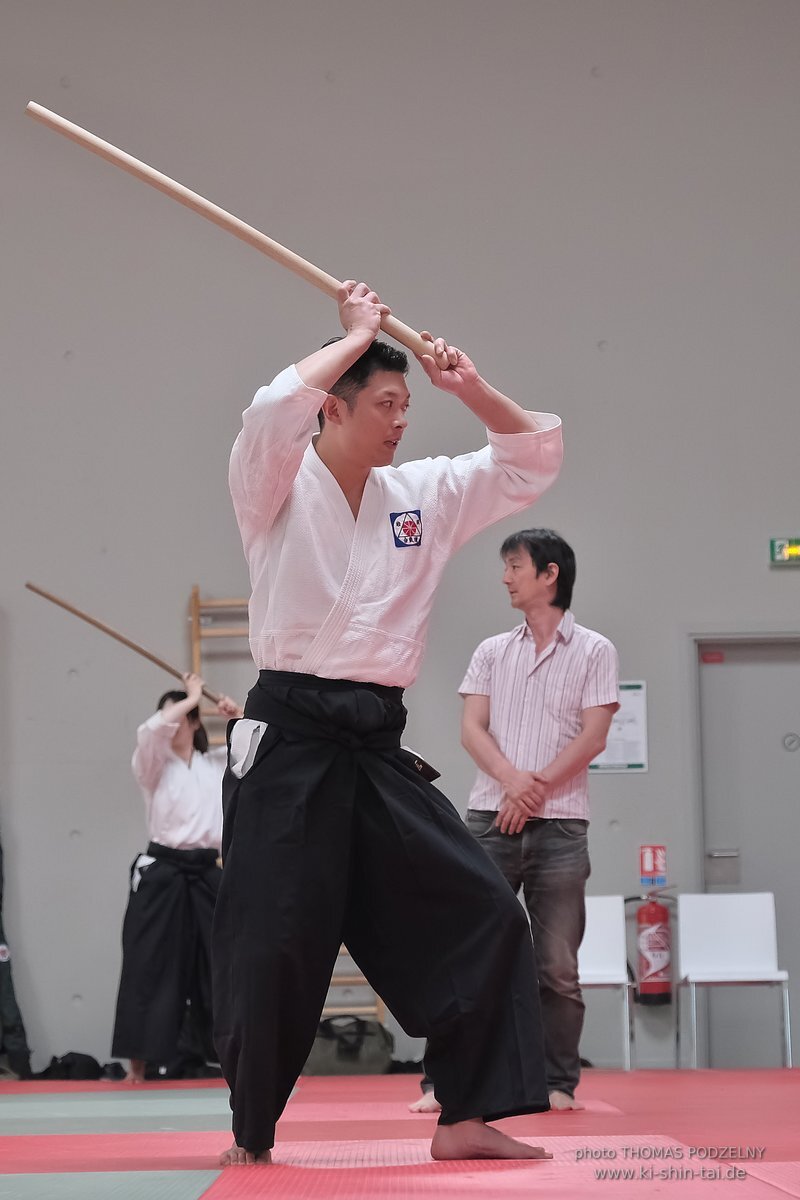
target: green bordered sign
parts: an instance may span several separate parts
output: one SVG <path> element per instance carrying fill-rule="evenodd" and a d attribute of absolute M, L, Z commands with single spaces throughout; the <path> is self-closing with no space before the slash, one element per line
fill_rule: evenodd
<path fill-rule="evenodd" d="M 645 681 L 626 681 L 619 684 L 620 708 L 613 718 L 607 740 L 606 749 L 589 764 L 589 772 L 644 772 L 648 770 L 646 686 Z"/>
<path fill-rule="evenodd" d="M 770 564 L 776 566 L 800 566 L 800 538 L 779 538 L 770 540 Z"/>

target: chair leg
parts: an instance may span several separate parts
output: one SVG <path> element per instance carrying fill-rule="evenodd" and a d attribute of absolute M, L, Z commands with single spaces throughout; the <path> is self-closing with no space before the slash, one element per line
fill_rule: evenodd
<path fill-rule="evenodd" d="M 622 985 L 622 997 L 623 1003 L 622 1007 L 623 1023 L 623 1068 L 627 1071 L 631 1071 L 631 1031 L 629 997 L 629 985 L 626 983 Z"/>
<path fill-rule="evenodd" d="M 781 1020 L 783 1040 L 783 1052 L 784 1066 L 790 1069 L 793 1065 L 792 1056 L 791 1027 L 791 1023 L 789 999 L 788 981 L 783 981 L 781 985 Z"/>
<path fill-rule="evenodd" d="M 691 1060 L 690 1064 L 693 1069 L 698 1069 L 698 1050 L 697 1043 L 698 1039 L 697 1022 L 697 1014 L 696 985 L 690 981 L 689 986 L 690 1012 L 691 1036 Z"/>

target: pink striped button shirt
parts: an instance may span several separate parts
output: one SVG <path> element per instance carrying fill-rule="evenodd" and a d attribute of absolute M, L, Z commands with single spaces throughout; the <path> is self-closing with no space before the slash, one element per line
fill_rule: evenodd
<path fill-rule="evenodd" d="M 619 703 L 617 651 L 612 643 L 600 634 L 578 624 L 569 610 L 558 625 L 553 642 L 537 657 L 533 636 L 526 622 L 513 630 L 485 640 L 476 648 L 459 691 L 463 695 L 485 695 L 490 697 L 490 718 L 489 731 L 503 754 L 518 770 L 541 771 L 582 731 L 581 710 L 592 707 Z M 589 819 L 588 767 L 552 791 L 541 813 L 544 818 Z M 498 811 L 504 793 L 499 782 L 479 769 L 469 799 L 469 809 Z"/>

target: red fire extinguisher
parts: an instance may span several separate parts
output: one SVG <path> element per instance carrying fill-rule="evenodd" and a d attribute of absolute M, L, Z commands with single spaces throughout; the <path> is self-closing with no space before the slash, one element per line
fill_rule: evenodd
<path fill-rule="evenodd" d="M 638 908 L 636 916 L 637 924 L 638 967 L 637 974 L 638 985 L 636 998 L 639 1003 L 646 1005 L 658 1005 L 671 1003 L 671 934 L 668 908 L 650 894 L 645 903 Z"/>

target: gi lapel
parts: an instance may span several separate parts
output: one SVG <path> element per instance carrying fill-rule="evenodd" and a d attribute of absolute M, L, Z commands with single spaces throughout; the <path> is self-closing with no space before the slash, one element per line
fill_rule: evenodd
<path fill-rule="evenodd" d="M 330 651 L 337 643 L 346 629 L 358 602 L 363 577 L 376 553 L 375 536 L 380 527 L 380 521 L 383 491 L 374 469 L 368 477 L 356 522 L 348 566 L 337 599 L 296 668 L 301 673 L 316 674 Z"/>

